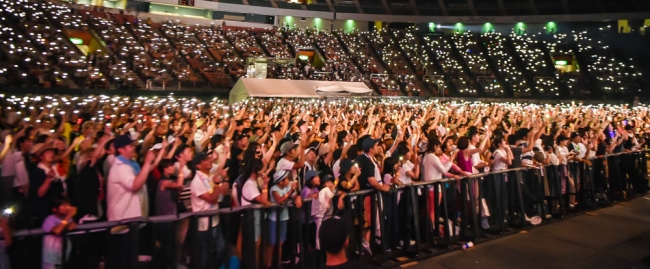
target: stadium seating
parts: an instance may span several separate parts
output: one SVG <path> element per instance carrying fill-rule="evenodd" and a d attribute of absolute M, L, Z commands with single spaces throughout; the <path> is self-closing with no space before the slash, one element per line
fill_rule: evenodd
<path fill-rule="evenodd" d="M 359 31 L 329 31 L 289 27 L 266 29 L 237 27 L 221 25 L 191 25 L 175 20 L 157 22 L 120 11 L 67 3 L 0 0 L 3 5 L 0 29 L 0 81 L 0 85 L 98 89 L 168 87 L 227 88 L 253 68 L 251 57 L 269 59 L 266 78 L 354 81 L 363 81 L 382 95 L 435 96 L 534 97 L 560 98 L 595 93 L 614 94 L 636 94 L 646 85 L 640 72 L 626 59 L 612 48 L 595 33 L 580 32 L 531 35 L 513 32 L 509 35 L 493 32 L 482 33 L 457 32 L 446 35 L 423 32 L 413 26 L 402 29 Z M 99 49 L 85 51 L 71 42 L 75 31 L 87 32 L 102 44 Z M 567 59 L 576 67 L 568 71 L 554 66 L 554 59 Z M 310 62 L 298 57 L 302 50 L 310 51 Z"/>

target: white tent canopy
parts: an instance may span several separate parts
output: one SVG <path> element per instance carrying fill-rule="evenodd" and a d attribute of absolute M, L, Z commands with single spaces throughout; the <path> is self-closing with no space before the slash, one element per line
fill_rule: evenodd
<path fill-rule="evenodd" d="M 279 98 L 318 98 L 322 96 L 353 95 L 369 95 L 373 92 L 362 82 L 319 81 L 305 80 L 262 79 L 250 78 L 240 78 L 233 88 L 230 93 L 230 103 L 236 103 L 251 97 L 255 97 L 268 98 L 272 97 Z"/>

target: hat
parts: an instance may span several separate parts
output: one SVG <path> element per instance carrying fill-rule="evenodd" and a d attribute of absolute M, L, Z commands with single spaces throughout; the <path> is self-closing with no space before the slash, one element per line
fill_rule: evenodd
<path fill-rule="evenodd" d="M 572 132 L 570 136 L 570 139 L 573 139 L 580 136 L 579 135 L 577 132 Z"/>
<path fill-rule="evenodd" d="M 125 147 L 125 146 L 133 144 L 135 142 L 128 133 L 123 135 L 119 136 L 114 140 L 114 148 L 117 149 Z"/>
<path fill-rule="evenodd" d="M 330 218 L 323 221 L 320 227 L 318 234 L 320 244 L 320 248 L 328 253 L 338 253 L 343 249 L 345 242 L 348 238 L 352 223 L 345 217 L 339 216 L 335 216 Z"/>
<path fill-rule="evenodd" d="M 284 179 L 289 175 L 290 171 L 291 170 L 287 170 L 282 169 L 282 170 L 276 170 L 273 176 L 273 183 L 276 184 L 283 180 Z"/>
<path fill-rule="evenodd" d="M 323 174 L 321 177 L 321 184 L 322 184 L 328 181 L 332 181 L 333 183 L 334 179 L 333 176 L 330 174 Z"/>
<path fill-rule="evenodd" d="M 210 155 L 208 153 L 202 152 L 197 154 L 196 154 L 193 160 L 193 162 L 195 165 L 200 163 L 204 161 L 209 158 L 210 158 Z"/>
<path fill-rule="evenodd" d="M 163 144 L 162 143 L 158 143 L 154 145 L 149 149 L 152 150 L 158 150 L 163 148 Z"/>
<path fill-rule="evenodd" d="M 339 165 L 340 169 L 339 172 L 341 175 L 345 175 L 351 169 L 354 164 L 354 163 L 351 159 L 347 158 L 341 161 Z"/>
<path fill-rule="evenodd" d="M 207 121 L 203 118 L 199 118 L 196 122 L 196 124 L 195 122 L 196 127 L 200 127 Z"/>
<path fill-rule="evenodd" d="M 280 148 L 280 151 L 282 155 L 286 155 L 286 153 L 292 149 L 297 147 L 299 145 L 290 141 L 286 141 L 288 142 L 283 143 Z"/>
<path fill-rule="evenodd" d="M 569 138 L 563 135 L 561 135 L 556 138 L 556 143 L 558 143 L 558 144 L 563 141 L 568 140 L 569 140 Z"/>
<path fill-rule="evenodd" d="M 307 182 L 314 178 L 315 177 L 320 175 L 320 172 L 318 171 L 310 170 L 306 172 L 305 175 L 304 181 Z"/>
<path fill-rule="evenodd" d="M 362 142 L 362 148 L 364 152 L 369 150 L 370 149 L 378 143 L 381 141 L 378 139 L 373 139 L 369 137 Z"/>
<path fill-rule="evenodd" d="M 308 154 L 310 151 L 314 151 L 316 154 L 317 152 L 316 148 L 312 147 L 308 147 L 310 148 L 305 149 L 304 154 Z"/>

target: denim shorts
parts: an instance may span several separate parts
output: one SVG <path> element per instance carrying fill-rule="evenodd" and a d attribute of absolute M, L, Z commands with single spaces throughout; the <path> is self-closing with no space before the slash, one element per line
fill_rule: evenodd
<path fill-rule="evenodd" d="M 275 245 L 277 241 L 277 237 L 278 231 L 279 233 L 279 242 L 281 243 L 286 241 L 287 233 L 287 221 L 276 221 L 270 220 L 269 223 L 269 244 L 271 245 Z M 277 229 L 277 225 L 279 222 L 279 231 Z"/>

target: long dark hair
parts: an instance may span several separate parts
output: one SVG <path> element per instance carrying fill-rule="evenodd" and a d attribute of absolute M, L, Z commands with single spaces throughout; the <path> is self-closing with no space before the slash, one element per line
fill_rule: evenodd
<path fill-rule="evenodd" d="M 246 179 L 251 178 L 252 175 L 257 173 L 263 170 L 264 169 L 264 165 L 262 161 L 258 159 L 253 159 L 244 166 L 243 167 L 243 171 L 242 176 Z"/>
<path fill-rule="evenodd" d="M 394 157 L 391 157 L 384 160 L 383 171 L 383 175 L 389 174 L 392 176 L 394 176 L 396 172 L 394 169 L 395 164 L 397 164 L 398 160 L 398 159 Z"/>

